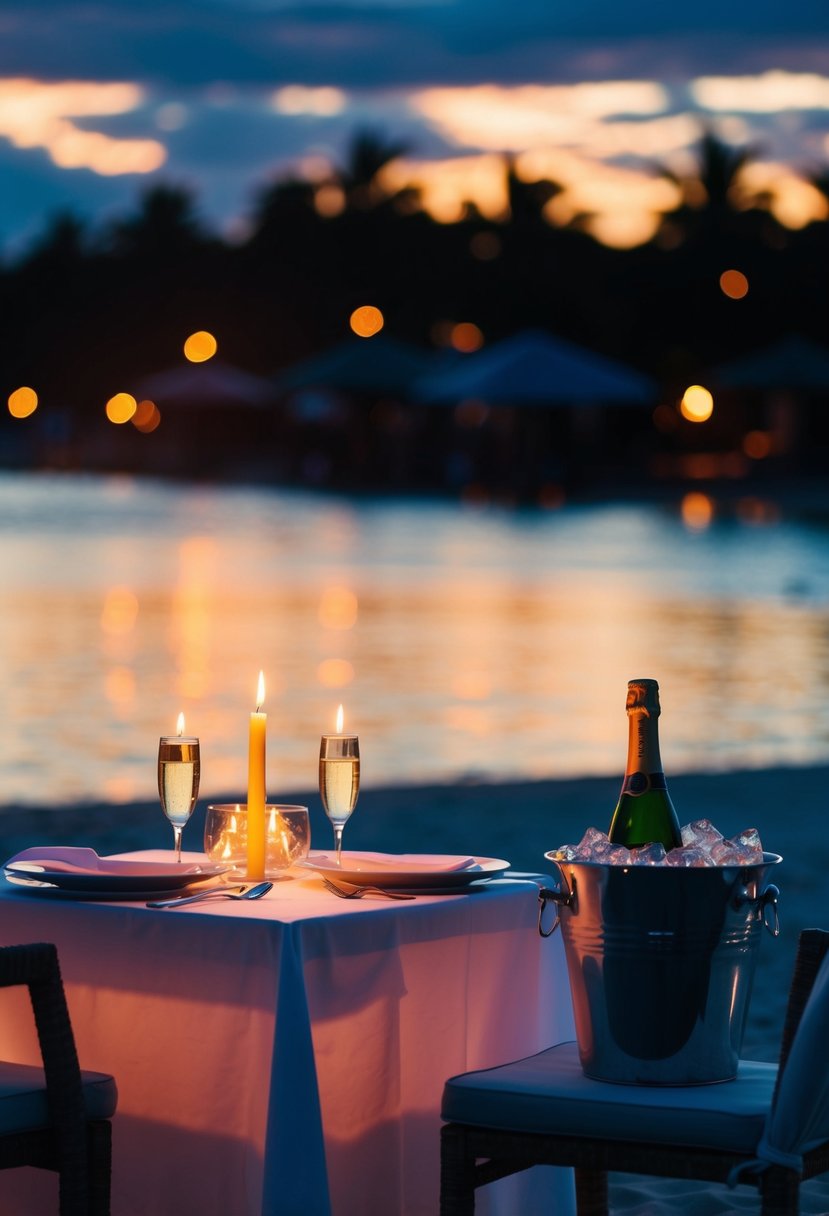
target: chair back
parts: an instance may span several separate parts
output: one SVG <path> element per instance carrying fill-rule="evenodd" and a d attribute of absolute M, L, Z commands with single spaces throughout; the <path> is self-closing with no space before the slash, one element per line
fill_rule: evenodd
<path fill-rule="evenodd" d="M 802 1168 L 804 1151 L 829 1140 L 829 979 L 829 932 L 821 930 L 806 930 L 801 935 L 782 1044 L 780 1073 L 758 1153 L 761 1159 L 798 1170 Z"/>

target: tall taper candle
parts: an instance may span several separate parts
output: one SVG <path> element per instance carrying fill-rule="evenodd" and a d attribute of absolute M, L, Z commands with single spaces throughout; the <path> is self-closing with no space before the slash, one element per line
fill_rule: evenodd
<path fill-rule="evenodd" d="M 260 670 L 258 686 L 256 709 L 250 716 L 247 812 L 247 878 L 254 881 L 264 879 L 266 847 L 265 822 L 266 788 L 266 738 L 267 716 L 261 709 L 265 697 L 264 676 Z"/>

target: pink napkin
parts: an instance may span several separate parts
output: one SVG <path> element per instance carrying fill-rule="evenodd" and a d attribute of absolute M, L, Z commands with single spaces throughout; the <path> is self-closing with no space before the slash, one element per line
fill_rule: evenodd
<path fill-rule="evenodd" d="M 409 854 L 389 854 L 376 852 L 354 853 L 343 854 L 343 868 L 362 871 L 419 872 L 432 872 L 441 873 L 478 868 L 478 864 L 473 857 L 461 857 L 449 855 Z"/>
<path fill-rule="evenodd" d="M 100 857 L 93 849 L 71 846 L 29 847 L 8 860 L 4 865 L 35 873 L 40 870 L 52 873 L 96 876 L 117 875 L 135 875 L 139 876 L 171 874 L 178 876 L 203 873 L 204 867 L 199 864 L 190 864 L 117 860 Z"/>

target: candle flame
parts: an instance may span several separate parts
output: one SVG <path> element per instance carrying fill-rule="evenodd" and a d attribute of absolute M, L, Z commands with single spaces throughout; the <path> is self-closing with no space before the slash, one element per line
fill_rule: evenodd
<path fill-rule="evenodd" d="M 256 710 L 258 713 L 265 699 L 265 684 L 263 671 L 260 671 L 258 681 L 257 697 L 256 706 Z"/>
<path fill-rule="evenodd" d="M 185 727 L 185 720 L 184 713 L 180 712 L 178 716 L 177 723 L 177 733 L 178 737 L 183 736 Z"/>
<path fill-rule="evenodd" d="M 343 706 L 341 703 L 338 708 L 336 720 L 336 733 L 341 734 L 343 730 L 344 720 L 344 715 Z"/>

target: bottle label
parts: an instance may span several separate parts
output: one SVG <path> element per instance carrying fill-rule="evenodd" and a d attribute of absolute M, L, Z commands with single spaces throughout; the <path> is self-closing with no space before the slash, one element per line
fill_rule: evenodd
<path fill-rule="evenodd" d="M 626 774 L 623 784 L 622 793 L 637 797 L 651 790 L 667 790 L 667 785 L 664 772 L 657 772 L 649 774 L 639 771 Z"/>

